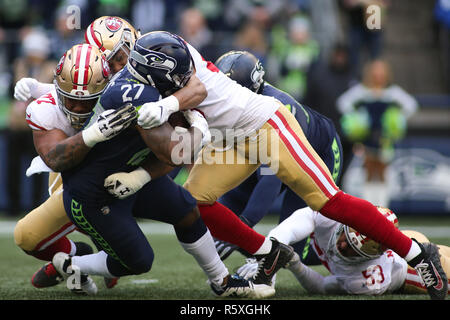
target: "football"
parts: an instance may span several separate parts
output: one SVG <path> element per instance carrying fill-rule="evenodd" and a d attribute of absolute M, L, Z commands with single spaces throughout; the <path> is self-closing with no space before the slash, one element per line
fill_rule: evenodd
<path fill-rule="evenodd" d="M 184 115 L 181 111 L 179 111 L 170 115 L 168 121 L 174 128 L 177 126 L 187 128 L 191 127 L 190 126 Z"/>

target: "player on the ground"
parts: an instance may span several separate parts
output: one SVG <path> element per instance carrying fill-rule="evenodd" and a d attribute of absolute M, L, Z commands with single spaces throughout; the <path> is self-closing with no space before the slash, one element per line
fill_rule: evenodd
<path fill-rule="evenodd" d="M 342 192 L 335 184 L 328 169 L 309 143 L 294 116 L 277 100 L 272 97 L 259 95 L 239 85 L 222 73 L 211 63 L 204 60 L 195 48 L 187 44 L 185 51 L 190 54 L 198 77 L 205 84 L 208 95 L 197 107 L 205 116 L 211 129 L 220 130 L 226 138 L 226 128 L 234 130 L 233 143 L 229 147 L 219 150 L 213 146 L 205 146 L 190 173 L 185 186 L 198 202 L 203 219 L 217 238 L 237 245 L 260 258 L 260 269 L 255 277 L 255 282 L 269 284 L 275 272 L 284 265 L 284 261 L 277 260 L 273 269 L 275 256 L 261 258 L 258 253 L 269 251 L 273 244 L 264 236 L 260 235 L 259 239 L 244 227 L 238 217 L 229 211 L 226 219 L 217 201 L 220 196 L 240 184 L 264 162 L 263 157 L 257 157 L 255 162 L 244 160 L 254 160 L 249 152 L 255 144 L 266 149 L 270 166 L 278 165 L 277 176 L 313 209 L 319 211 L 324 215 L 354 228 L 392 249 L 409 262 L 426 281 L 428 291 L 432 299 L 444 299 L 447 294 L 447 280 L 439 259 L 439 253 L 435 247 L 423 245 L 404 235 L 383 217 L 374 205 L 369 202 Z M 145 103 L 139 111 L 138 125 L 146 129 L 160 126 L 165 123 L 171 114 L 184 109 L 172 98 L 172 93 L 178 89 L 179 79 L 170 78 L 170 73 L 178 61 L 175 57 L 167 53 L 162 54 L 161 46 L 165 41 L 178 36 L 165 32 L 159 31 L 145 34 L 137 40 L 130 56 L 130 71 L 143 82 L 156 87 L 164 98 L 157 102 Z M 125 173 L 118 180 L 125 184 L 129 175 Z M 227 164 L 227 154 L 233 161 Z M 270 149 L 273 145 L 277 146 L 273 153 Z M 292 252 L 284 254 L 287 258 Z"/>
<path fill-rule="evenodd" d="M 56 252 L 64 252 L 74 255 L 81 255 L 93 252 L 92 248 L 84 242 L 74 242 L 65 236 L 76 229 L 65 213 L 61 194 L 62 184 L 61 175 L 45 165 L 38 156 L 27 171 L 27 175 L 49 170 L 49 191 L 50 197 L 40 206 L 33 210 L 18 222 L 15 228 L 15 243 L 27 253 L 41 260 L 50 261 Z M 80 131 L 80 124 L 74 124 L 74 128 L 58 102 L 54 83 L 48 84 L 39 82 L 31 78 L 23 78 L 16 83 L 14 97 L 22 101 L 27 101 L 33 98 L 39 99 L 28 108 L 30 116 L 27 120 L 30 126 L 39 137 L 39 144 L 50 145 L 55 143 L 55 129 L 61 129 L 68 136 L 74 135 Z M 85 38 L 90 40 L 96 44 L 100 43 L 101 47 L 93 46 L 104 54 L 111 70 L 120 70 L 126 63 L 129 52 L 139 34 L 132 25 L 125 20 L 118 17 L 100 17 L 91 23 L 86 31 Z M 40 288 L 52 286 L 58 284 L 60 280 L 51 264 L 46 264 L 33 275 L 31 282 L 34 286 Z M 115 285 L 117 279 L 105 279 L 106 286 L 109 288 Z M 89 75 L 95 77 L 102 69 L 91 68 L 94 73 Z M 76 56 L 71 59 L 76 67 Z"/>
<path fill-rule="evenodd" d="M 252 54 L 246 51 L 230 51 L 218 58 L 215 64 L 222 72 L 241 85 L 248 88 L 256 93 L 274 97 L 284 104 L 295 117 L 313 148 L 324 162 L 331 173 L 334 181 L 338 182 L 342 167 L 342 149 L 339 137 L 331 120 L 312 109 L 299 103 L 288 94 L 267 83 L 264 79 L 265 71 L 260 61 Z M 282 191 L 286 190 L 284 196 L 280 214 L 279 222 L 284 220 L 297 209 L 307 206 L 305 202 L 279 180 L 276 175 L 262 175 L 260 168 L 236 188 L 223 195 L 218 201 L 223 204 L 239 215 L 242 220 L 252 227 L 258 223 L 269 211 L 273 203 Z M 295 244 L 294 248 L 305 264 L 321 264 L 313 250 L 309 250 L 309 238 Z M 238 247 L 222 241 L 216 241 L 216 247 L 223 260 L 227 257 Z"/>
<path fill-rule="evenodd" d="M 351 228 L 329 219 L 309 208 L 304 208 L 296 211 L 287 219 L 268 233 L 283 243 L 292 244 L 312 234 L 312 244 L 314 249 L 331 275 L 323 276 L 302 263 L 297 255 L 290 261 L 287 268 L 293 273 L 300 283 L 309 293 L 320 294 L 345 294 L 378 295 L 386 293 L 412 294 L 416 293 L 425 294 L 427 290 L 415 269 L 411 268 L 404 259 L 391 250 L 385 248 Z M 450 247 L 438 245 L 441 256 L 441 263 L 447 276 L 450 274 Z M 249 259 L 247 264 L 241 267 L 238 272 L 241 276 L 250 277 L 256 270 L 256 263 Z M 420 241 L 426 246 L 435 246 L 422 234 L 416 231 L 406 230 L 403 233 Z M 382 207 L 378 209 L 398 228 L 397 216 L 390 210 Z"/>

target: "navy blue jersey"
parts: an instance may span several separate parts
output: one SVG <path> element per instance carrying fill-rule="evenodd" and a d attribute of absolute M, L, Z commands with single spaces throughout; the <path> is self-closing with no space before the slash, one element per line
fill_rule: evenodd
<path fill-rule="evenodd" d="M 104 179 L 112 173 L 121 172 L 130 172 L 137 168 L 147 157 L 150 152 L 133 124 L 117 136 L 109 140 L 96 144 L 89 152 L 86 157 L 80 164 L 73 168 L 62 173 L 63 178 L 64 188 L 74 197 L 87 203 L 105 203 L 110 201 L 114 198 L 104 189 Z M 159 92 L 154 88 L 139 82 L 131 75 L 126 67 L 113 77 L 102 95 L 100 99 L 100 104 L 105 110 L 110 109 L 116 109 L 127 103 L 131 103 L 137 107 L 147 102 L 157 101 L 161 98 Z"/>

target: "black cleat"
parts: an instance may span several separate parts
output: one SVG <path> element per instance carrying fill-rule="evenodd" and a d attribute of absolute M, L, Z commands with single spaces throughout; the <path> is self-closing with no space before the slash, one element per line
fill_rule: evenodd
<path fill-rule="evenodd" d="M 410 265 L 415 269 L 422 280 L 432 300 L 443 300 L 446 298 L 448 290 L 448 279 L 442 267 L 440 260 L 439 248 L 434 243 L 419 243 L 416 239 L 411 239 L 419 245 L 422 251 L 420 255 L 409 262 Z"/>
<path fill-rule="evenodd" d="M 257 272 L 253 278 L 253 284 L 263 284 L 271 286 L 273 277 L 280 268 L 285 267 L 292 258 L 294 254 L 294 251 L 292 247 L 279 242 L 274 238 L 269 238 L 272 242 L 272 248 L 269 254 L 263 255 L 259 255 L 255 256 L 258 261 L 258 268 Z"/>

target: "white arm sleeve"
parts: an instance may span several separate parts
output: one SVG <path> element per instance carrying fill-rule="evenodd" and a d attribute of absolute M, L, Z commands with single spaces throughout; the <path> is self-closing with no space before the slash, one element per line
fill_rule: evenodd
<path fill-rule="evenodd" d="M 297 279 L 302 287 L 310 293 L 319 294 L 340 294 L 345 293 L 345 291 L 340 284 L 337 278 L 332 275 L 328 276 L 324 276 L 307 266 L 298 261 L 295 265 L 290 265 L 289 269 L 294 275 Z"/>
<path fill-rule="evenodd" d="M 38 82 L 36 86 L 30 91 L 32 97 L 37 99 L 43 95 L 48 93 L 54 89 L 55 89 L 55 85 L 51 83 L 44 83 Z"/>
<path fill-rule="evenodd" d="M 306 207 L 301 209 L 297 210 L 293 213 L 276 227 L 270 231 L 268 236 L 275 238 L 282 243 L 287 244 L 292 244 L 300 241 L 306 238 L 313 232 L 315 227 L 314 218 L 314 211 L 308 207 Z"/>

